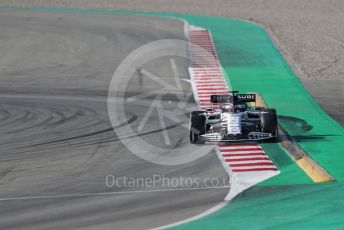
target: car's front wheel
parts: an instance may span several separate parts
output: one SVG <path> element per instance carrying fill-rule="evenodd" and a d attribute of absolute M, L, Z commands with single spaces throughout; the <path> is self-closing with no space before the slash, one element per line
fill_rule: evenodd
<path fill-rule="evenodd" d="M 201 143 L 205 142 L 201 140 L 201 135 L 205 134 L 206 130 L 206 118 L 204 114 L 206 112 L 202 111 L 192 111 L 190 115 L 190 142 L 193 143 Z"/>
<path fill-rule="evenodd" d="M 273 141 L 277 141 L 278 139 L 278 124 L 276 110 L 274 109 L 264 109 L 261 114 L 261 120 L 262 128 L 262 132 L 267 133 L 271 133 Z"/>

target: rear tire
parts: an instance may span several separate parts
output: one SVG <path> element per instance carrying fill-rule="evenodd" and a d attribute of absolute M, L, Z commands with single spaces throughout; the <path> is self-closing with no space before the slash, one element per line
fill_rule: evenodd
<path fill-rule="evenodd" d="M 190 115 L 190 142 L 193 143 L 203 143 L 205 142 L 201 140 L 200 136 L 206 133 L 206 118 L 204 114 L 204 111 L 192 111 Z"/>
<path fill-rule="evenodd" d="M 267 133 L 271 133 L 274 137 L 271 139 L 269 140 L 276 141 L 278 140 L 278 126 L 276 110 L 274 109 L 265 109 L 263 110 L 262 111 L 261 116 L 262 132 Z"/>

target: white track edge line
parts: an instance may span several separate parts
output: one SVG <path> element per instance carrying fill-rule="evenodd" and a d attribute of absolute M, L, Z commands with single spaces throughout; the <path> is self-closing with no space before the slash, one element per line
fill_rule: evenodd
<path fill-rule="evenodd" d="M 73 198 L 83 197 L 98 196 L 107 196 L 125 194 L 149 193 L 156 192 L 170 192 L 183 191 L 202 190 L 215 189 L 230 188 L 230 186 L 219 186 L 217 187 L 204 187 L 184 188 L 166 189 L 140 190 L 124 191 L 110 192 L 88 193 L 65 194 L 57 195 L 46 195 L 36 196 L 8 197 L 0 198 L 0 202 L 10 201 L 21 200 L 27 200 L 48 199 L 52 199 Z"/>

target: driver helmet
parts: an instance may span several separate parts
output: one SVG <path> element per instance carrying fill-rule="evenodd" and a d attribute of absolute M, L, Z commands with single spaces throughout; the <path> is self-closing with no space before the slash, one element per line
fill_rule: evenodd
<path fill-rule="evenodd" d="M 234 112 L 233 105 L 229 103 L 225 103 L 227 104 L 222 104 L 220 107 L 220 108 L 222 112 Z"/>

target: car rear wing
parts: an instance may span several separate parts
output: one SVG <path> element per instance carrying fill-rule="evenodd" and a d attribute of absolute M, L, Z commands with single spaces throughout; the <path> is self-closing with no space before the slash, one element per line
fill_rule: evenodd
<path fill-rule="evenodd" d="M 256 94 L 241 94 L 237 93 L 240 91 L 229 91 L 230 94 L 212 95 L 210 97 L 210 102 L 213 103 L 232 103 L 234 104 L 246 102 L 256 102 Z"/>

